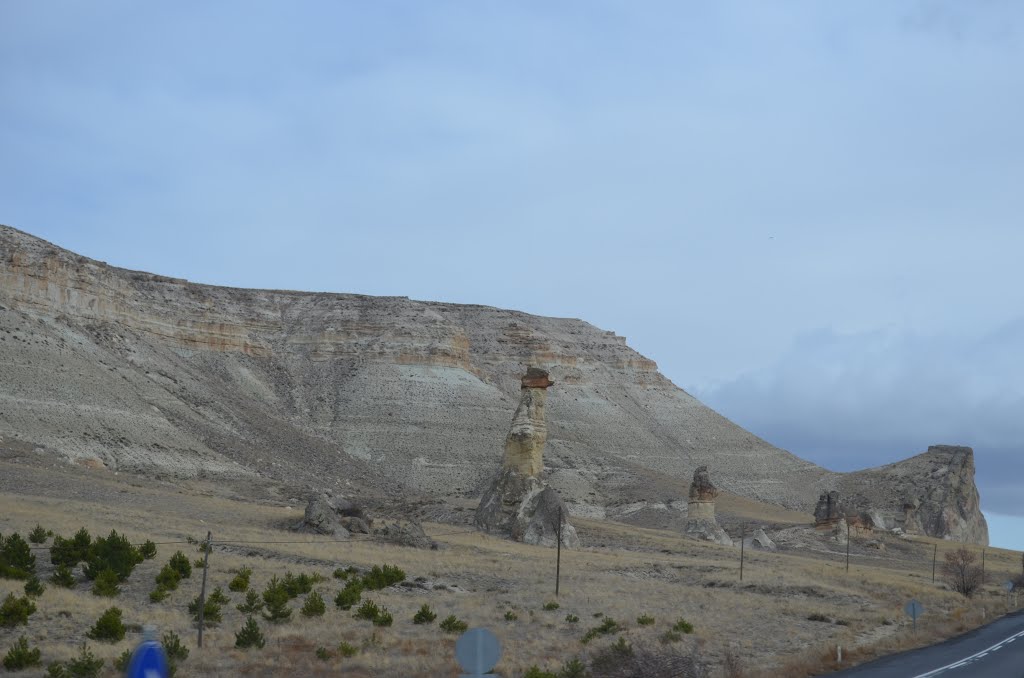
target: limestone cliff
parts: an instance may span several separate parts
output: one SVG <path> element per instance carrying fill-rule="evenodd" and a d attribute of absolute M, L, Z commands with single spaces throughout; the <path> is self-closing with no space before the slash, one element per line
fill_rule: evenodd
<path fill-rule="evenodd" d="M 223 288 L 113 267 L 75 254 L 8 227 L 0 226 L 0 437 L 31 443 L 56 457 L 107 468 L 170 475 L 253 474 L 300 483 L 350 485 L 388 492 L 421 492 L 436 497 L 477 497 L 493 474 L 494 450 L 501 449 L 521 389 L 517 376 L 530 364 L 545 364 L 555 382 L 545 408 L 547 480 L 576 512 L 600 517 L 611 503 L 647 499 L 655 487 L 671 492 L 701 465 L 712 464 L 718 484 L 730 493 L 808 511 L 819 494 L 856 478 L 832 473 L 765 442 L 711 410 L 661 376 L 655 363 L 629 348 L 624 338 L 576 319 L 549 318 L 489 307 L 417 301 L 406 298 Z M 949 515 L 941 521 L 919 518 L 922 529 L 959 529 Z"/>

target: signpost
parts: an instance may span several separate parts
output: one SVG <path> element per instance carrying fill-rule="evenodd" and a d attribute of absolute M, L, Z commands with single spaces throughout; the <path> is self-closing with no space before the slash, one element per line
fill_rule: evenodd
<path fill-rule="evenodd" d="M 1012 580 L 1008 580 L 1003 584 L 1003 588 L 1007 591 L 1007 608 L 1010 609 L 1010 596 L 1015 588 L 1015 584 Z"/>
<path fill-rule="evenodd" d="M 501 648 L 498 640 L 493 633 L 484 628 L 475 628 L 467 631 L 457 640 L 455 649 L 457 662 L 465 673 L 459 678 L 496 678 L 495 674 L 489 673 L 498 662 L 501 656 Z"/>
<path fill-rule="evenodd" d="M 923 614 L 924 610 L 923 605 L 915 599 L 913 599 L 907 603 L 905 607 L 905 612 L 912 618 L 914 631 L 916 632 L 916 620 Z"/>

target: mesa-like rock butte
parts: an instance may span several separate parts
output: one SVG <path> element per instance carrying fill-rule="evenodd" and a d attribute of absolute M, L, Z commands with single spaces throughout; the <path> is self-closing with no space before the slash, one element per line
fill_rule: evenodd
<path fill-rule="evenodd" d="M 979 508 L 971 448 L 937 446 L 904 462 L 853 473 L 832 473 L 768 443 L 712 411 L 660 374 L 655 363 L 630 349 L 623 338 L 576 319 L 551 318 L 482 306 L 416 301 L 408 298 L 225 288 L 116 268 L 62 249 L 10 227 L 0 226 L 0 438 L 29 443 L 44 453 L 93 467 L 182 477 L 236 475 L 387 493 L 415 492 L 434 497 L 478 497 L 490 482 L 527 365 L 545 365 L 555 383 L 547 412 L 546 476 L 574 514 L 600 518 L 625 502 L 676 496 L 698 466 L 709 464 L 722 491 L 810 513 L 820 493 L 837 490 L 852 510 L 871 511 L 881 521 L 917 533 L 987 544 L 987 528 Z"/>

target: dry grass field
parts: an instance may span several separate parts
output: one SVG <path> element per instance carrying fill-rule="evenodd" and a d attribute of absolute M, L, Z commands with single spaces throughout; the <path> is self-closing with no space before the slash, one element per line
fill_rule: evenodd
<path fill-rule="evenodd" d="M 0 462 L 0 534 L 26 533 L 38 524 L 67 537 L 83 526 L 96 536 L 117 529 L 135 542 L 158 541 L 158 556 L 139 565 L 115 599 L 94 597 L 81 574 L 76 588 L 66 591 L 47 582 L 53 570 L 47 549 L 36 550 L 38 574 L 48 585 L 26 627 L 0 628 L 0 655 L 22 635 L 42 650 L 44 664 L 73 657 L 100 613 L 113 604 L 123 609 L 126 625 L 152 624 L 179 634 L 192 651 L 178 675 L 237 675 L 458 676 L 452 635 L 436 624 L 449 614 L 497 633 L 504 652 L 495 672 L 509 678 L 521 676 L 532 665 L 555 672 L 571 657 L 588 658 L 621 636 L 636 646 L 684 648 L 707 664 L 711 675 L 817 675 L 835 667 L 835 646 L 842 645 L 847 663 L 926 643 L 972 628 L 1007 610 L 999 583 L 1020 572 L 1021 554 L 987 549 L 988 586 L 970 601 L 931 581 L 932 540 L 885 536 L 854 537 L 850 572 L 845 567 L 845 544 L 820 538 L 815 549 L 746 553 L 743 582 L 739 578 L 739 549 L 687 541 L 670 532 L 597 521 L 574 520 L 587 547 L 562 553 L 561 588 L 556 611 L 543 608 L 554 596 L 555 550 L 514 543 L 475 533 L 464 526 L 436 523 L 423 525 L 442 547 L 437 550 L 419 550 L 359 538 L 342 543 L 287 530 L 301 515 L 301 507 L 280 501 L 250 501 L 214 484 L 151 483 L 98 471 L 50 469 Z M 236 650 L 233 643 L 245 617 L 234 608 L 245 595 L 231 592 L 220 625 L 207 630 L 202 650 L 195 647 L 195 627 L 185 607 L 199 592 L 202 573 L 199 569 L 162 603 L 149 602 L 156 572 L 179 549 L 192 560 L 202 557 L 195 544 L 174 543 L 205 536 L 209 529 L 215 539 L 208 572 L 209 588 L 224 588 L 243 565 L 253 569 L 252 588 L 260 592 L 272 575 L 320 572 L 326 579 L 316 586 L 328 604 L 325 616 L 308 620 L 298 614 L 304 595 L 291 602 L 292 619 L 279 625 L 259 620 L 267 642 L 262 650 Z M 400 586 L 364 594 L 393 613 L 394 625 L 382 629 L 337 608 L 332 600 L 343 584 L 330 576 L 337 567 L 367 568 L 382 564 L 399 565 L 411 580 L 421 576 L 430 582 L 426 588 Z M 89 641 L 90 648 L 106 661 L 104 675 L 114 676 L 113 659 L 140 640 L 136 630 L 116 645 Z M 583 645 L 584 632 L 611 617 L 623 630 Z M 901 608 L 912 597 L 927 609 L 914 633 Z M 675 641 L 663 637 L 680 617 L 692 623 L 695 631 Z M 432 625 L 413 625 L 412 616 L 425 602 L 439 615 Z M 23 591 L 23 582 L 0 579 L 0 597 Z M 342 658 L 336 650 L 343 640 L 360 651 Z M 865 548 L 867 539 L 881 539 L 885 549 Z M 954 544 L 938 541 L 940 559 Z M 655 618 L 651 625 L 637 623 L 642 614 Z M 321 646 L 332 653 L 326 660 L 317 657 Z"/>

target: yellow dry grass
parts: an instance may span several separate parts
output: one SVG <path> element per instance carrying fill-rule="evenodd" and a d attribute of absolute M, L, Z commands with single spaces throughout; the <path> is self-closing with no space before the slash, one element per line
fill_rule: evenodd
<path fill-rule="evenodd" d="M 210 557 L 209 588 L 224 588 L 242 565 L 253 568 L 252 586 L 260 591 L 272 575 L 316 571 L 329 578 L 318 586 L 329 606 L 325 617 L 309 621 L 299 616 L 300 599 L 292 602 L 293 620 L 278 626 L 259 620 L 268 642 L 264 650 L 236 651 L 233 636 L 245 619 L 234 607 L 244 596 L 233 592 L 221 626 L 207 631 L 203 650 L 194 647 L 194 629 L 185 607 L 199 593 L 201 570 L 159 605 L 148 602 L 156 573 L 176 549 L 198 559 L 196 546 L 185 544 L 160 545 L 157 557 L 140 565 L 115 600 L 93 597 L 84 582 L 71 592 L 49 585 L 27 627 L 0 630 L 0 654 L 22 634 L 43 650 L 44 661 L 64 660 L 76 653 L 88 629 L 103 610 L 113 604 L 123 609 L 126 624 L 150 624 L 176 632 L 193 648 L 182 675 L 337 675 L 340 668 L 349 676 L 457 676 L 453 637 L 434 625 L 412 625 L 411 618 L 420 605 L 428 603 L 441 619 L 452 613 L 472 626 L 488 626 L 500 637 L 504 652 L 496 671 L 506 677 L 519 676 L 532 664 L 553 671 L 569 658 L 608 644 L 615 635 L 583 646 L 579 638 L 604 615 L 619 621 L 629 642 L 654 645 L 679 617 L 692 621 L 697 631 L 681 641 L 717 668 L 728 651 L 748 667 L 769 667 L 767 675 L 812 675 L 832 666 L 835 645 L 843 645 L 846 655 L 860 661 L 881 652 L 918 645 L 973 627 L 1006 609 L 998 584 L 1020 568 L 1020 554 L 989 548 L 986 559 L 992 584 L 969 602 L 931 582 L 931 548 L 938 542 L 939 556 L 958 545 L 915 538 L 910 558 L 858 556 L 848 574 L 840 554 L 747 553 L 743 583 L 738 580 L 738 549 L 687 541 L 669 532 L 588 520 L 576 521 L 591 546 L 563 553 L 560 608 L 550 612 L 541 608 L 554 598 L 555 551 L 506 541 L 447 525 L 424 525 L 444 545 L 440 551 L 417 550 L 360 539 L 340 543 L 285 530 L 302 515 L 299 508 L 244 502 L 185 489 L 131 487 L 101 479 L 97 485 L 108 496 L 95 500 L 0 494 L 0 533 L 26 532 L 38 523 L 67 537 L 83 525 L 94 534 L 118 530 L 136 541 L 179 541 L 211 532 L 219 545 Z M 460 586 L 465 592 L 390 589 L 365 595 L 393 612 L 394 626 L 380 629 L 332 605 L 341 584 L 330 577 L 334 568 L 352 565 L 362 568 L 385 563 L 399 565 L 408 575 Z M 112 659 L 139 639 L 131 635 L 116 645 L 89 642 L 110 670 Z M 928 610 L 914 635 L 901 609 L 913 596 Z M 362 649 L 355 657 L 318 660 L 317 647 L 334 651 L 342 640 Z M 21 583 L 0 579 L 0 596 L 21 591 Z M 37 552 L 40 572 L 47 576 L 51 570 L 46 550 Z M 637 625 L 636 617 L 646 614 L 657 619 L 653 626 Z M 824 615 L 843 624 L 809 621 L 810 615 Z M 504 621 L 507 609 L 519 616 L 517 622 Z M 566 622 L 567 613 L 579 616 L 579 623 Z"/>

